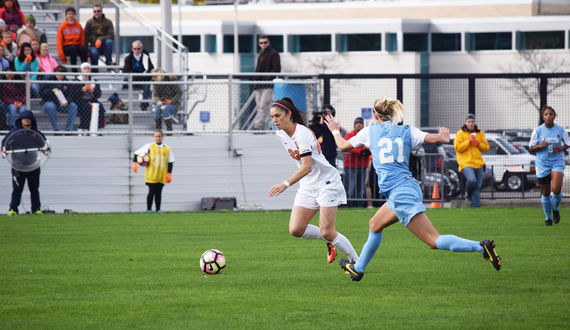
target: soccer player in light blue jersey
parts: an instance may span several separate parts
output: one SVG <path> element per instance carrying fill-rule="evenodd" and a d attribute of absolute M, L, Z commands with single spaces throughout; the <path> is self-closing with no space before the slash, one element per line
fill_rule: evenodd
<path fill-rule="evenodd" d="M 369 235 L 357 262 L 351 262 L 343 258 L 339 260 L 340 266 L 349 273 L 353 281 L 360 281 L 364 274 L 364 270 L 379 247 L 382 239 L 384 229 L 399 221 L 405 226 L 417 237 L 433 249 L 448 250 L 455 252 L 478 252 L 483 254 L 484 258 L 492 262 L 495 269 L 500 270 L 501 260 L 496 252 L 493 240 L 473 241 L 451 235 L 440 235 L 424 213 L 425 209 L 422 200 L 422 192 L 418 182 L 413 178 L 409 168 L 409 157 L 412 149 L 422 143 L 444 144 L 450 142 L 450 134 L 447 128 L 442 127 L 439 134 L 428 134 L 412 126 L 404 126 L 396 125 L 403 120 L 403 106 L 400 101 L 387 98 L 376 99 L 373 112 L 375 123 L 361 130 L 357 135 L 347 141 L 339 134 L 340 124 L 335 122 L 331 116 L 327 116 L 326 122 L 334 136 L 340 151 L 345 152 L 361 145 L 370 148 L 373 158 L 373 164 L 378 176 L 378 182 L 381 193 L 386 196 L 387 202 L 378 210 L 369 223 Z"/>
<path fill-rule="evenodd" d="M 563 127 L 553 123 L 556 117 L 556 113 L 554 109 L 548 105 L 544 105 L 541 112 L 544 123 L 538 127 L 533 131 L 529 145 L 529 151 L 536 154 L 536 165 L 538 182 L 541 188 L 541 198 L 543 209 L 546 217 L 545 226 L 552 226 L 553 223 L 558 224 L 560 220 L 559 208 L 562 198 L 561 190 L 564 176 L 565 162 L 563 151 L 569 148 L 570 140 L 568 134 Z"/>

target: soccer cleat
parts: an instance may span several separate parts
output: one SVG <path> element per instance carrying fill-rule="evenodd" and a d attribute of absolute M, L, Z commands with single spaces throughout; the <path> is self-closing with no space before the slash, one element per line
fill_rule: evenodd
<path fill-rule="evenodd" d="M 36 215 L 43 215 L 43 212 L 40 210 L 35 211 L 33 214 Z"/>
<path fill-rule="evenodd" d="M 487 239 L 480 242 L 480 244 L 484 249 L 483 255 L 485 259 L 490 261 L 493 265 L 497 271 L 499 271 L 501 267 L 501 259 L 495 250 L 495 245 L 493 240 L 491 240 Z"/>
<path fill-rule="evenodd" d="M 354 263 L 352 263 L 348 260 L 344 258 L 340 258 L 339 261 L 340 266 L 347 272 L 350 274 L 352 281 L 360 281 L 364 275 L 363 271 L 362 273 L 356 271 L 354 267 Z"/>
<path fill-rule="evenodd" d="M 8 214 L 6 215 L 10 216 L 14 216 L 19 214 L 17 212 L 13 210 L 9 210 Z"/>
<path fill-rule="evenodd" d="M 553 210 L 553 220 L 554 224 L 558 224 L 560 221 L 560 214 L 559 210 Z"/>
<path fill-rule="evenodd" d="M 553 222 L 553 220 L 549 219 L 548 218 L 545 222 L 545 226 L 552 226 Z"/>
<path fill-rule="evenodd" d="M 152 213 L 154 211 L 150 210 L 147 210 L 147 213 Z"/>
<path fill-rule="evenodd" d="M 156 213 L 162 214 L 163 212 L 161 210 L 157 210 Z"/>
<path fill-rule="evenodd" d="M 328 263 L 332 263 L 335 260 L 336 256 L 337 253 L 336 248 L 332 243 L 327 243 L 328 255 Z"/>

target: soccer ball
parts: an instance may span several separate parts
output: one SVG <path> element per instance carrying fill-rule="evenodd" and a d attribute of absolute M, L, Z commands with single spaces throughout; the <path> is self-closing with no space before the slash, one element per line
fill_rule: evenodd
<path fill-rule="evenodd" d="M 222 272 L 225 268 L 226 264 L 226 260 L 224 255 L 221 251 L 214 249 L 210 249 L 203 253 L 200 259 L 200 267 L 202 271 L 208 274 L 218 274 Z"/>
<path fill-rule="evenodd" d="M 137 163 L 141 166 L 147 166 L 149 163 L 150 159 L 148 154 L 146 153 L 141 154 L 137 155 Z"/>

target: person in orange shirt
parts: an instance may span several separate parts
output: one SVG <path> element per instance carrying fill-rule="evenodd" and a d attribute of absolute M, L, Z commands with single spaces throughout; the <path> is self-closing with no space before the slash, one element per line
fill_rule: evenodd
<path fill-rule="evenodd" d="M 88 51 L 85 42 L 84 31 L 81 25 L 75 17 L 77 11 L 72 7 L 68 7 L 65 12 L 66 18 L 58 28 L 57 37 L 57 48 L 59 57 L 64 64 L 67 63 L 67 56 L 70 56 L 70 64 L 73 66 L 77 66 L 77 56 L 79 56 L 82 63 L 87 62 L 88 56 Z M 78 72 L 77 68 L 74 67 L 72 72 Z"/>

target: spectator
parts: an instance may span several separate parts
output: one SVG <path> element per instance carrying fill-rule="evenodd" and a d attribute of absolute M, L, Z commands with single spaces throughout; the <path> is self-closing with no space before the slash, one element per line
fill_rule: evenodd
<path fill-rule="evenodd" d="M 89 19 L 85 25 L 85 39 L 89 47 L 92 65 L 97 65 L 100 54 L 105 54 L 105 64 L 109 65 L 113 64 L 112 59 L 114 40 L 114 27 L 112 21 L 106 18 L 102 11 L 102 6 L 98 4 L 93 6 L 93 18 Z M 95 68 L 94 72 L 98 72 Z"/>
<path fill-rule="evenodd" d="M 466 179 L 466 183 L 467 199 L 472 201 L 472 207 L 480 207 L 480 193 L 484 168 L 485 164 L 481 154 L 489 151 L 489 145 L 483 132 L 477 127 L 474 114 L 469 114 L 467 117 L 463 126 L 457 133 L 454 142 L 459 170 Z"/>
<path fill-rule="evenodd" d="M 101 96 L 101 89 L 99 84 L 96 84 L 94 79 L 89 75 L 91 72 L 91 66 L 87 61 L 81 64 L 80 70 L 84 74 L 76 77 L 77 80 L 85 82 L 85 85 L 81 86 L 76 97 L 77 101 L 78 112 L 80 117 L 80 123 L 78 131 L 89 130 L 90 126 L 92 108 L 92 104 L 99 103 L 98 128 L 104 128 L 105 112 L 104 106 L 98 100 Z"/>
<path fill-rule="evenodd" d="M 0 8 L 0 16 L 4 21 L 6 25 L 6 28 L 10 30 L 13 39 L 17 38 L 16 37 L 16 31 L 24 25 L 25 20 L 25 16 L 23 12 L 19 9 L 18 5 L 14 3 L 14 0 L 3 0 L 3 8 Z"/>
<path fill-rule="evenodd" d="M 42 72 L 51 73 L 49 72 L 54 72 L 55 68 L 58 66 L 57 62 L 54 58 L 49 55 L 49 45 L 46 43 L 42 43 L 40 46 L 40 56 L 38 57 L 39 65 L 39 70 Z"/>
<path fill-rule="evenodd" d="M 32 49 L 33 53 L 35 54 L 36 58 L 40 56 L 40 42 L 36 39 L 34 39 L 30 41 L 30 42 Z"/>
<path fill-rule="evenodd" d="M 15 62 L 15 67 L 16 71 L 21 72 L 39 72 L 39 62 L 34 53 L 30 44 L 28 43 L 24 43 L 21 48 L 20 55 L 16 57 Z M 31 83 L 32 96 L 39 96 L 39 87 L 37 83 Z M 37 81 L 37 75 L 30 75 L 30 80 Z"/>
<path fill-rule="evenodd" d="M 120 101 L 118 94 L 114 93 L 108 98 L 108 102 L 110 110 L 115 110 L 128 111 L 128 105 L 121 100 Z M 110 116 L 109 121 L 110 123 L 119 124 L 128 124 L 128 115 L 124 114 L 114 114 Z"/>
<path fill-rule="evenodd" d="M 25 43 L 31 43 L 32 40 L 36 39 L 36 36 L 33 30 L 25 28 L 18 36 L 15 40 L 16 43 L 18 47 L 18 51 L 17 55 L 19 55 L 19 52 L 21 48 L 21 45 Z"/>
<path fill-rule="evenodd" d="M 0 57 L 0 71 L 6 71 L 7 68 L 9 68 L 10 64 L 6 58 L 2 57 Z M 0 54 L 4 54 L 4 48 L 3 44 L 0 43 Z"/>
<path fill-rule="evenodd" d="M 86 62 L 88 57 L 87 53 L 88 51 L 85 45 L 85 37 L 83 29 L 81 25 L 75 17 L 76 13 L 75 9 L 72 7 L 68 7 L 65 12 L 66 18 L 58 28 L 57 37 L 57 48 L 59 57 L 64 64 L 67 63 L 67 56 L 69 56 L 71 65 L 77 65 L 77 56 L 81 58 L 81 63 Z M 77 68 L 73 68 L 72 71 L 77 72 Z"/>
<path fill-rule="evenodd" d="M 344 184 L 348 199 L 364 199 L 366 188 L 365 186 L 366 172 L 368 165 L 370 153 L 369 149 L 363 146 L 361 146 L 350 150 L 345 154 L 344 169 Z M 347 140 L 356 135 L 361 130 L 364 128 L 364 123 L 363 118 L 357 117 L 354 122 L 354 130 L 348 132 L 344 138 Z M 350 207 L 366 207 L 366 202 L 362 201 L 348 201 L 347 206 Z"/>
<path fill-rule="evenodd" d="M 23 30 L 28 29 L 32 30 L 35 34 L 36 38 L 39 42 L 39 44 L 43 43 L 47 43 L 47 36 L 45 32 L 46 31 L 41 28 L 37 28 L 36 25 L 36 21 L 33 15 L 31 14 L 27 16 L 26 15 L 24 27 L 21 28 L 17 30 L 17 35 L 16 39 L 18 39 L 20 35 Z"/>
<path fill-rule="evenodd" d="M 260 85 L 256 85 L 255 88 L 257 92 L 255 97 L 256 107 L 256 115 L 254 121 L 251 125 L 253 130 L 266 130 L 268 124 L 270 107 L 273 100 L 274 90 L 272 84 L 264 84 Z M 269 39 L 266 35 L 259 35 L 258 42 L 261 49 L 257 61 L 255 72 L 281 72 L 280 56 L 279 56 L 278 52 L 271 47 Z M 254 78 L 257 81 L 271 81 L 276 77 L 272 76 L 258 76 Z"/>
<path fill-rule="evenodd" d="M 2 89 L 2 97 L 1 99 L 9 113 L 9 119 L 8 124 L 10 129 L 14 129 L 15 125 L 16 115 L 19 113 L 23 113 L 23 111 L 27 110 L 25 103 L 26 101 L 26 97 L 25 84 L 22 80 L 21 75 L 16 75 L 13 68 L 8 68 L 5 75 L 5 79 L 13 82 L 3 84 Z"/>
<path fill-rule="evenodd" d="M 77 106 L 74 100 L 76 96 L 76 85 L 66 84 L 63 82 L 68 81 L 64 74 L 68 71 L 64 66 L 60 65 L 54 69 L 55 76 L 51 75 L 44 78 L 44 81 L 58 81 L 61 83 L 55 84 L 41 84 L 40 89 L 40 95 L 42 99 L 41 103 L 42 109 L 46 112 L 55 131 L 59 131 L 57 120 L 57 112 L 62 112 L 68 114 L 66 129 L 68 131 L 73 131 L 74 123 L 77 113 Z M 56 95 L 64 96 L 61 99 Z"/>
<path fill-rule="evenodd" d="M 4 49 L 3 57 L 8 60 L 8 61 L 13 63 L 14 60 L 17 55 L 18 49 L 18 48 L 17 44 L 13 42 L 12 34 L 8 30 L 4 30 L 2 33 L 2 42 L 0 42 L 2 45 Z"/>
<path fill-rule="evenodd" d="M 161 84 L 162 82 L 175 81 L 177 80 L 175 76 L 167 76 L 161 75 L 152 77 L 153 80 L 159 82 L 158 84 L 154 85 L 153 92 L 153 97 L 156 103 L 155 110 L 155 119 L 156 129 L 162 129 L 162 119 L 163 117 L 167 130 L 168 131 L 172 131 L 172 122 L 171 115 L 175 114 L 180 106 L 180 100 L 182 96 L 182 91 L 179 85 L 175 84 Z M 157 68 L 152 70 L 153 73 L 166 73 L 162 68 Z"/>
<path fill-rule="evenodd" d="M 21 201 L 21 195 L 24 188 L 24 184 L 27 178 L 30 193 L 31 203 L 31 210 L 32 214 L 42 215 L 39 190 L 40 168 L 38 168 L 29 172 L 23 172 L 17 171 L 12 167 L 12 171 L 13 178 L 12 183 L 13 189 L 11 197 L 10 208 L 8 215 L 10 216 L 17 215 L 19 212 L 18 208 Z M 22 112 L 15 122 L 15 129 L 11 130 L 2 141 L 2 149 L 9 136 L 18 130 L 25 129 L 33 130 L 37 132 L 45 139 L 45 135 L 37 129 L 36 119 L 30 109 Z"/>
<path fill-rule="evenodd" d="M 330 115 L 335 118 L 336 112 L 332 105 L 327 104 L 322 106 L 321 112 L 314 113 L 312 118 L 309 127 L 314 133 L 317 138 L 320 142 L 323 155 L 332 166 L 336 168 L 337 147 L 334 138 L 332 134 L 328 128 L 323 122 L 323 116 Z"/>
<path fill-rule="evenodd" d="M 132 52 L 126 56 L 124 61 L 123 73 L 150 73 L 154 67 L 149 55 L 144 49 L 141 40 L 137 40 L 132 43 Z M 143 99 L 150 99 L 151 95 L 151 91 L 149 83 L 144 85 L 134 85 L 132 88 L 143 89 Z M 152 76 L 139 76 L 141 77 L 134 76 L 132 81 L 152 81 Z M 141 110 L 147 111 L 148 103 L 141 103 Z M 129 80 L 125 76 L 124 81 Z"/>

